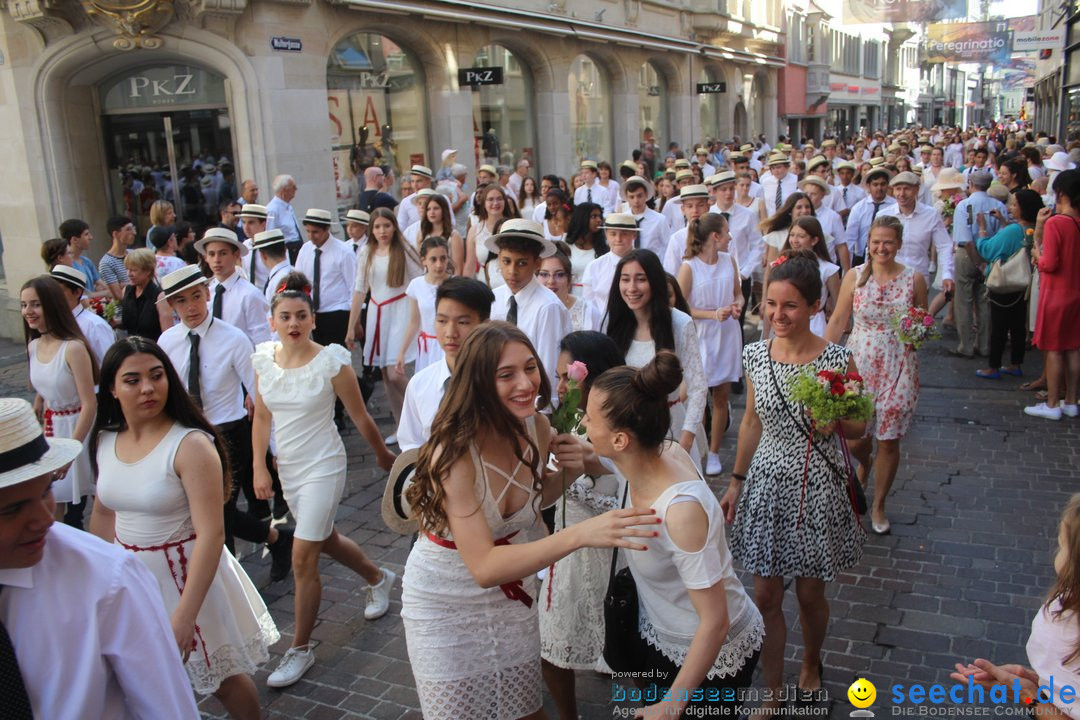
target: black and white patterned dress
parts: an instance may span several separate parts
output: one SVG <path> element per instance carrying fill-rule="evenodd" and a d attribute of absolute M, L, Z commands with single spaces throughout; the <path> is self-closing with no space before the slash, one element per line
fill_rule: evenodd
<path fill-rule="evenodd" d="M 807 455 L 807 436 L 794 424 L 802 419 L 802 408 L 787 397 L 790 379 L 807 369 L 846 371 L 851 353 L 842 346 L 829 343 L 819 357 L 806 365 L 782 364 L 771 359 L 768 342 L 760 341 L 744 347 L 743 366 L 754 387 L 755 407 L 762 425 L 762 434 L 738 502 L 730 543 L 733 555 L 747 570 L 762 577 L 783 576 L 812 577 L 831 581 L 836 573 L 854 565 L 860 559 L 865 533 L 854 512 L 844 478 L 836 471 L 845 469 L 843 456 L 835 439 L 813 441 L 828 457 L 828 461 L 815 450 L 810 451 L 801 518 L 800 506 Z"/>

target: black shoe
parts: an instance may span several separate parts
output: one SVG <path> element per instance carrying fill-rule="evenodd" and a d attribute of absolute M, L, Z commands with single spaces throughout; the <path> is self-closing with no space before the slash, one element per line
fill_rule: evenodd
<path fill-rule="evenodd" d="M 740 395 L 744 394 L 745 390 L 744 380 L 741 377 L 740 379 L 731 384 L 731 388 L 730 392 L 736 395 Z"/>
<path fill-rule="evenodd" d="M 272 561 L 270 573 L 271 582 L 277 582 L 287 577 L 291 568 L 291 552 L 293 544 L 293 529 L 278 528 L 279 537 L 277 541 L 267 546 L 271 555 Z"/>

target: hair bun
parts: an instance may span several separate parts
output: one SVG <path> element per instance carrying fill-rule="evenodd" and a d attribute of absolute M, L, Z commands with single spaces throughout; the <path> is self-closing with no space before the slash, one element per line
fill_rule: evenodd
<path fill-rule="evenodd" d="M 665 398 L 678 388 L 683 378 L 681 363 L 675 353 L 666 350 L 660 352 L 648 363 L 636 372 L 631 381 L 631 386 L 639 393 L 649 398 Z"/>

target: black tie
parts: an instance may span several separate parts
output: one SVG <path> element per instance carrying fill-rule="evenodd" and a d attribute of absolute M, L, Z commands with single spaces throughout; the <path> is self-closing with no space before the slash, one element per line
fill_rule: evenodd
<path fill-rule="evenodd" d="M 849 207 L 848 206 L 847 202 L 848 198 L 848 187 L 844 186 L 846 187 L 843 187 L 842 194 L 845 208 Z"/>
<path fill-rule="evenodd" d="M 874 208 L 871 219 L 871 224 L 874 221 L 883 202 L 873 202 Z"/>
<path fill-rule="evenodd" d="M 189 332 L 190 349 L 189 354 L 188 383 L 188 388 L 189 394 L 198 407 L 202 407 L 199 352 L 200 336 L 194 331 Z"/>
<path fill-rule="evenodd" d="M 222 310 L 223 296 L 225 292 L 225 289 L 223 285 L 219 284 L 215 289 L 215 293 L 212 311 L 213 317 L 220 319 L 222 318 Z"/>
<path fill-rule="evenodd" d="M 249 276 L 249 280 L 254 284 L 256 277 L 256 251 L 252 248 L 251 255 Z"/>
<path fill-rule="evenodd" d="M 509 309 L 506 317 L 506 321 L 514 325 L 517 325 L 518 315 L 518 305 L 515 297 L 512 295 L 509 300 Z"/>
<path fill-rule="evenodd" d="M 321 266 L 321 255 L 322 251 L 319 247 L 314 249 L 314 259 L 312 301 L 313 311 L 318 313 L 320 302 L 320 288 Z"/>
<path fill-rule="evenodd" d="M 3 716 L 15 720 L 33 720 L 33 713 L 23 678 L 20 671 L 15 650 L 5 626 L 0 621 L 0 695 L 3 699 L 5 709 Z"/>
<path fill-rule="evenodd" d="M 777 187 L 775 197 L 775 201 L 777 212 L 782 204 L 782 194 L 781 183 L 777 180 Z"/>
<path fill-rule="evenodd" d="M 592 203 L 592 195 L 591 186 L 590 186 L 588 187 L 587 188 L 587 201 L 588 203 Z"/>
<path fill-rule="evenodd" d="M 730 212 L 724 211 L 723 210 L 720 214 L 723 216 L 726 221 L 730 220 Z"/>

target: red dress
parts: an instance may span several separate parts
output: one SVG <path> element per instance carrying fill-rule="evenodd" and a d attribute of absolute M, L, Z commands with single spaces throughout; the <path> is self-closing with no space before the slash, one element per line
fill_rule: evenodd
<path fill-rule="evenodd" d="M 1042 254 L 1038 263 L 1040 278 L 1038 309 L 1034 333 L 1034 343 L 1039 349 L 1049 351 L 1080 350 L 1080 323 L 1076 320 L 1080 312 L 1080 221 L 1065 215 L 1057 215 L 1048 219 L 1044 225 L 1042 239 Z"/>

